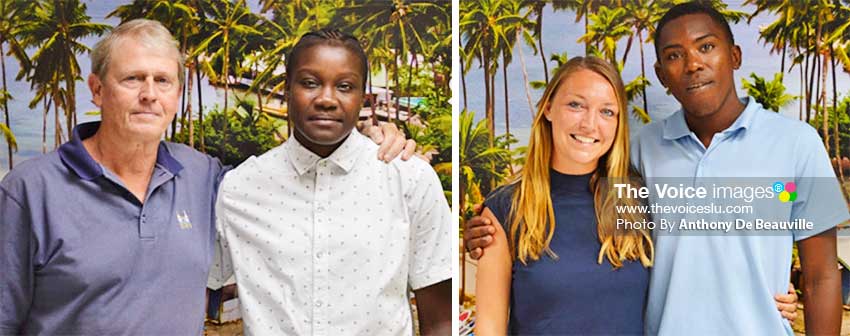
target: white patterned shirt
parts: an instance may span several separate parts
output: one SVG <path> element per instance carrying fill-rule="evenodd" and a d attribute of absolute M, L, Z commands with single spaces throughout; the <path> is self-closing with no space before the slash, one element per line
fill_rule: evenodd
<path fill-rule="evenodd" d="M 335 152 L 323 159 L 302 146 L 294 137 L 259 157 L 252 157 L 226 175 L 220 188 L 216 208 L 218 233 L 221 245 L 210 273 L 209 287 L 218 288 L 233 272 L 236 276 L 246 335 L 413 335 L 413 328 L 408 296 L 410 289 L 416 290 L 451 278 L 451 216 L 439 179 L 429 164 L 418 158 L 385 163 L 377 159 L 377 146 L 355 130 Z"/>

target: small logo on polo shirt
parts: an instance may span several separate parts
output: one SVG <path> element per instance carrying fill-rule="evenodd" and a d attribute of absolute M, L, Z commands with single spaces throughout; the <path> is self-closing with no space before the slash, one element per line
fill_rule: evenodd
<path fill-rule="evenodd" d="M 788 182 L 783 184 L 782 182 L 775 182 L 772 187 L 773 191 L 779 193 L 778 198 L 782 203 L 791 202 L 795 201 L 797 197 L 796 186 L 795 182 Z"/>
<path fill-rule="evenodd" d="M 178 222 L 179 227 L 184 230 L 193 228 L 192 227 L 192 225 L 188 215 L 186 211 L 182 210 L 176 214 Z"/>

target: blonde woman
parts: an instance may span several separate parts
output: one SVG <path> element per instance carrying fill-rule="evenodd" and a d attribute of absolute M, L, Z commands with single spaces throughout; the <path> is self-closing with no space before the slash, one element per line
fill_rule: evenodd
<path fill-rule="evenodd" d="M 630 167 L 626 99 L 622 81 L 617 72 L 609 63 L 595 57 L 575 57 L 561 67 L 544 91 L 530 135 L 526 164 L 514 182 L 493 192 L 485 203 L 484 217 L 495 223 L 495 239 L 479 262 L 477 274 L 477 335 L 530 334 L 639 334 L 643 332 L 642 319 L 648 281 L 648 268 L 652 263 L 652 243 L 648 231 L 615 231 L 615 194 L 606 192 L 608 177 L 627 178 L 630 174 Z"/>

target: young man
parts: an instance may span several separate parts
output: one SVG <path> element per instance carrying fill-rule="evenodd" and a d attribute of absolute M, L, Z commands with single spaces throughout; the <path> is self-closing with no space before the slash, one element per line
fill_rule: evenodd
<path fill-rule="evenodd" d="M 0 334 L 80 334 L 84 335 L 105 334 L 197 335 L 203 332 L 205 287 L 215 239 L 213 207 L 219 179 L 224 170 L 219 161 L 183 145 L 161 141 L 162 136 L 178 110 L 182 85 L 183 61 L 176 41 L 159 22 L 140 19 L 121 24 L 97 44 L 92 52 L 92 74 L 87 78 L 93 101 L 101 110 L 102 121 L 77 125 L 72 139 L 54 152 L 19 164 L 0 183 Z M 403 144 L 393 132 L 389 132 L 385 144 L 395 143 L 392 155 L 396 155 Z"/>
<path fill-rule="evenodd" d="M 304 35 L 294 47 L 286 63 L 288 105 L 295 132 L 285 143 L 261 156 L 251 158 L 224 178 L 216 206 L 217 226 L 223 249 L 210 274 L 210 288 L 217 288 L 234 272 L 237 281 L 246 334 L 288 334 L 413 335 L 408 287 L 415 293 L 421 335 L 448 335 L 451 331 L 451 221 L 449 209 L 436 174 L 426 162 L 416 159 L 405 162 L 397 160 L 386 165 L 371 159 L 377 148 L 354 129 L 363 98 L 368 71 L 366 56 L 355 38 L 335 31 L 319 31 Z"/>
<path fill-rule="evenodd" d="M 646 333 L 668 335 L 691 334 L 695 335 L 794 334 L 771 303 L 774 294 L 783 292 L 789 277 L 792 242 L 798 242 L 804 278 L 804 299 L 807 332 L 814 334 L 838 334 L 840 327 L 840 278 L 836 268 L 836 225 L 848 220 L 848 212 L 827 155 L 815 130 L 803 123 L 766 110 L 751 98 L 738 99 L 732 72 L 740 67 L 742 56 L 725 19 L 715 9 L 696 3 L 676 5 L 659 21 L 655 37 L 658 62 L 655 67 L 658 78 L 681 104 L 682 109 L 663 121 L 649 125 L 638 134 L 632 148 L 632 161 L 648 182 L 677 177 L 690 182 L 709 179 L 729 181 L 733 178 L 794 178 L 799 197 L 791 204 L 770 209 L 757 207 L 752 217 L 781 217 L 786 221 L 805 220 L 813 223 L 813 228 L 778 230 L 756 234 L 663 233 L 656 230 L 654 237 L 656 253 L 652 270 L 646 316 Z M 474 249 L 484 241 L 472 241 L 482 230 L 475 230 L 465 239 Z M 734 220 L 738 215 L 721 213 L 720 219 Z M 468 226 L 480 225 L 483 220 L 475 219 Z M 677 215 L 675 219 L 692 218 L 688 215 Z"/>

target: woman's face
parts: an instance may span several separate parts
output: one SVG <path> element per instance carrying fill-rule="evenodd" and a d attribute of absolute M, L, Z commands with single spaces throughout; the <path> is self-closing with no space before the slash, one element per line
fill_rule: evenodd
<path fill-rule="evenodd" d="M 570 174 L 587 174 L 596 169 L 599 159 L 611 148 L 617 129 L 620 111 L 613 86 L 601 75 L 586 69 L 580 69 L 565 77 L 544 112 L 547 120 L 551 121 L 554 150 L 551 167 L 560 172 Z"/>

